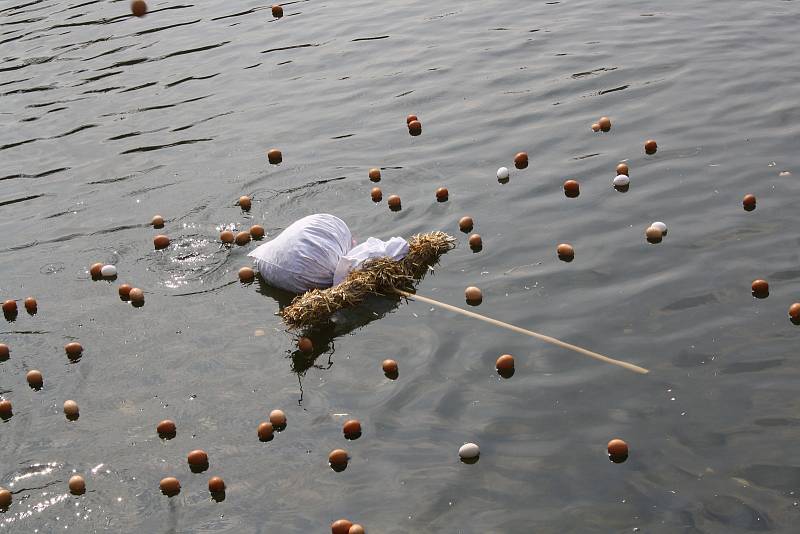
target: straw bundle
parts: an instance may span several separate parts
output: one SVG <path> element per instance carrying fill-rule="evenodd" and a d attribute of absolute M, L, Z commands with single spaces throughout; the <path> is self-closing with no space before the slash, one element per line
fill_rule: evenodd
<path fill-rule="evenodd" d="M 378 258 L 366 261 L 361 269 L 350 272 L 343 282 L 336 286 L 322 290 L 314 289 L 298 296 L 280 312 L 286 323 L 293 328 L 305 328 L 318 326 L 327 323 L 335 312 L 345 308 L 357 306 L 370 294 L 380 294 L 390 296 L 397 296 L 396 290 L 411 290 L 415 282 L 423 278 L 429 268 L 437 263 L 441 255 L 455 247 L 455 238 L 443 232 L 436 232 L 415 235 L 409 241 L 409 253 L 401 260 L 397 261 L 387 258 Z"/>

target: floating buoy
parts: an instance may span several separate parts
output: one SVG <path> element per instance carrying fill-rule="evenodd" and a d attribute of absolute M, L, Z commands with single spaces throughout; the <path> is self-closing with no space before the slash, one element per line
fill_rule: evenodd
<path fill-rule="evenodd" d="M 12 503 L 13 497 L 11 492 L 5 488 L 0 487 L 0 509 L 4 510 L 8 508 Z"/>
<path fill-rule="evenodd" d="M 98 280 L 102 277 L 101 273 L 103 264 L 99 263 L 95 263 L 90 266 L 89 271 L 90 275 L 93 280 Z"/>
<path fill-rule="evenodd" d="M 629 176 L 629 167 L 627 164 L 623 162 L 624 163 L 619 163 L 616 168 L 616 171 L 617 175 L 624 175 Z"/>
<path fill-rule="evenodd" d="M 509 169 L 505 167 L 501 167 L 497 169 L 496 175 L 498 180 L 500 181 L 504 181 L 509 179 L 510 175 Z"/>
<path fill-rule="evenodd" d="M 157 229 L 163 228 L 164 224 L 164 220 L 162 216 L 160 215 L 154 215 L 151 221 L 152 226 Z"/>
<path fill-rule="evenodd" d="M 270 422 L 263 422 L 259 424 L 257 430 L 257 434 L 260 441 L 268 441 L 273 439 L 274 433 L 274 425 Z"/>
<path fill-rule="evenodd" d="M 26 375 L 26 379 L 30 387 L 34 389 L 40 389 L 43 385 L 43 377 L 42 373 L 38 370 L 30 370 Z"/>
<path fill-rule="evenodd" d="M 381 179 L 381 170 L 378 168 L 371 168 L 368 173 L 369 179 L 373 182 L 379 182 Z"/>
<path fill-rule="evenodd" d="M 241 231 L 236 234 L 235 241 L 238 246 L 243 246 L 247 244 L 251 241 L 251 236 L 249 232 Z"/>
<path fill-rule="evenodd" d="M 593 123 L 591 126 L 592 131 L 595 132 L 599 132 L 600 130 L 600 125 L 597 123 Z"/>
<path fill-rule="evenodd" d="M 24 306 L 29 315 L 35 315 L 38 310 L 38 303 L 34 297 L 27 297 L 24 302 Z"/>
<path fill-rule="evenodd" d="M 0 361 L 4 361 L 8 359 L 10 355 L 10 349 L 8 345 L 6 344 L 0 343 Z"/>
<path fill-rule="evenodd" d="M 365 534 L 365 530 L 364 527 L 359 524 L 353 524 L 350 528 L 348 532 L 348 534 Z"/>
<path fill-rule="evenodd" d="M 3 313 L 6 315 L 15 315 L 18 311 L 17 304 L 15 300 L 7 300 L 3 302 L 2 307 Z"/>
<path fill-rule="evenodd" d="M 79 475 L 75 475 L 70 478 L 68 482 L 68 486 L 70 491 L 73 495 L 81 495 L 85 493 L 86 487 L 85 479 Z"/>
<path fill-rule="evenodd" d="M 76 401 L 72 400 L 66 400 L 63 405 L 63 411 L 67 418 L 77 418 L 79 414 L 79 407 Z"/>
<path fill-rule="evenodd" d="M 657 144 L 655 140 L 650 139 L 645 142 L 644 147 L 646 154 L 651 155 L 656 153 L 657 149 Z"/>
<path fill-rule="evenodd" d="M 618 463 L 624 462 L 627 459 L 629 451 L 627 443 L 620 439 L 616 438 L 608 442 L 607 449 L 609 457 L 613 462 Z"/>
<path fill-rule="evenodd" d="M 177 478 L 173 477 L 165 477 L 160 482 L 160 489 L 162 492 L 164 494 L 171 497 L 180 493 L 181 485 Z"/>
<path fill-rule="evenodd" d="M 574 258 L 575 253 L 574 249 L 570 244 L 562 243 L 557 246 L 557 254 L 559 259 L 565 262 L 571 262 Z"/>
<path fill-rule="evenodd" d="M 246 196 L 241 196 L 239 200 L 238 199 L 238 204 L 243 211 L 249 211 L 251 208 L 251 199 L 250 197 L 245 195 Z"/>
<path fill-rule="evenodd" d="M 228 230 L 225 230 L 220 233 L 220 239 L 222 243 L 229 244 L 233 243 L 235 239 L 235 237 L 232 231 Z"/>
<path fill-rule="evenodd" d="M 512 355 L 504 354 L 499 357 L 496 361 L 496 371 L 502 375 L 510 373 L 514 371 L 515 367 L 515 361 Z"/>
<path fill-rule="evenodd" d="M 468 241 L 471 251 L 476 252 L 482 250 L 482 237 L 478 234 L 471 234 Z"/>
<path fill-rule="evenodd" d="M 314 350 L 313 343 L 311 339 L 307 337 L 301 337 L 298 342 L 298 349 L 302 352 L 306 354 L 311 354 Z"/>
<path fill-rule="evenodd" d="M 147 14 L 148 10 L 148 6 L 144 0 L 133 0 L 130 5 L 131 11 L 134 16 L 139 17 L 143 17 Z"/>
<path fill-rule="evenodd" d="M 275 4 L 277 5 L 272 5 L 271 10 L 273 17 L 277 18 L 281 18 L 283 15 L 283 9 L 281 5 Z"/>
<path fill-rule="evenodd" d="M 252 268 L 248 267 L 242 267 L 238 272 L 239 279 L 243 283 L 250 283 L 254 280 L 255 276 L 255 272 Z"/>
<path fill-rule="evenodd" d="M 665 237 L 667 233 L 667 228 L 666 224 L 660 221 L 656 221 L 650 224 L 650 226 L 656 228 L 660 230 Z"/>
<path fill-rule="evenodd" d="M 0 400 L 0 418 L 6 419 L 13 415 L 13 408 L 12 404 L 9 400 L 3 399 L 5 400 Z"/>
<path fill-rule="evenodd" d="M 518 169 L 526 169 L 529 163 L 528 154 L 525 152 L 520 152 L 515 155 L 514 160 L 515 167 Z"/>
<path fill-rule="evenodd" d="M 398 375 L 398 364 L 395 360 L 391 359 L 387 359 L 382 362 L 382 369 L 384 373 L 387 377 L 392 379 L 396 379 Z"/>
<path fill-rule="evenodd" d="M 189 465 L 195 467 L 203 467 L 209 465 L 208 456 L 206 452 L 200 449 L 198 449 L 190 452 L 187 456 L 187 460 Z"/>
<path fill-rule="evenodd" d="M 281 430 L 286 427 L 287 422 L 287 418 L 284 412 L 279 409 L 275 409 L 270 412 L 269 417 L 270 422 L 276 430 Z"/>
<path fill-rule="evenodd" d="M 168 236 L 164 235 L 158 235 L 154 237 L 154 246 L 156 250 L 163 249 L 170 245 L 170 240 Z"/>
<path fill-rule="evenodd" d="M 611 120 L 607 117 L 604 116 L 599 119 L 597 123 L 600 128 L 603 132 L 607 132 L 610 131 L 611 127 Z"/>
<path fill-rule="evenodd" d="M 371 197 L 373 201 L 377 203 L 381 201 L 382 199 L 382 190 L 378 187 L 374 187 L 371 191 Z"/>
<path fill-rule="evenodd" d="M 267 154 L 269 163 L 276 165 L 282 163 L 282 152 L 277 149 L 270 149 Z"/>
<path fill-rule="evenodd" d="M 563 187 L 566 196 L 570 198 L 574 198 L 580 195 L 580 188 L 579 183 L 575 180 L 568 180 L 564 182 Z"/>
<path fill-rule="evenodd" d="M 388 199 L 388 204 L 389 208 L 393 211 L 399 211 L 401 208 L 401 200 L 399 196 L 397 195 L 391 195 Z"/>
<path fill-rule="evenodd" d="M 361 425 L 359 421 L 353 419 L 345 422 L 343 426 L 343 433 L 346 439 L 352 440 L 360 437 L 362 433 L 362 429 Z"/>
<path fill-rule="evenodd" d="M 743 207 L 745 211 L 753 211 L 756 207 L 756 197 L 751 194 L 746 194 L 743 199 Z"/>
<path fill-rule="evenodd" d="M 334 449 L 329 455 L 329 463 L 331 467 L 335 469 L 338 468 L 340 469 L 346 467 L 349 459 L 347 451 L 343 449 Z"/>
<path fill-rule="evenodd" d="M 459 221 L 459 228 L 462 232 L 467 233 L 472 231 L 474 223 L 472 217 L 464 216 Z"/>
<path fill-rule="evenodd" d="M 208 488 L 210 493 L 221 493 L 225 491 L 226 487 L 224 480 L 220 477 L 216 476 L 209 479 L 208 484 Z"/>
<path fill-rule="evenodd" d="M 129 300 L 130 296 L 129 295 L 132 288 L 131 284 L 123 283 L 118 288 L 118 292 L 121 300 L 125 301 Z"/>
<path fill-rule="evenodd" d="M 613 180 L 613 185 L 616 187 L 625 187 L 629 185 L 630 179 L 628 175 L 624 174 L 618 174 Z"/>
<path fill-rule="evenodd" d="M 414 120 L 408 123 L 408 128 L 410 135 L 415 136 L 420 135 L 422 131 L 422 127 L 421 122 L 417 120 Z"/>
<path fill-rule="evenodd" d="M 176 435 L 176 425 L 174 421 L 168 419 L 160 422 L 156 427 L 157 433 L 161 438 L 166 439 L 170 439 Z"/>
<path fill-rule="evenodd" d="M 466 443 L 460 447 L 458 452 L 459 456 L 462 460 L 472 460 L 477 459 L 480 453 L 480 449 L 478 445 L 474 443 Z"/>
<path fill-rule="evenodd" d="M 77 342 L 71 342 L 65 345 L 65 351 L 68 357 L 74 359 L 81 356 L 83 349 L 81 344 Z"/>
<path fill-rule="evenodd" d="M 788 313 L 789 317 L 794 320 L 800 320 L 800 303 L 797 303 L 797 302 L 792 304 L 789 308 Z"/>
<path fill-rule="evenodd" d="M 449 196 L 449 192 L 447 188 L 441 187 L 436 190 L 435 196 L 436 195 L 437 202 L 444 202 L 448 200 Z"/>
<path fill-rule="evenodd" d="M 751 287 L 753 296 L 757 298 L 766 298 L 769 294 L 769 286 L 767 281 L 762 279 L 757 279 L 752 282 Z"/>
<path fill-rule="evenodd" d="M 482 293 L 480 289 L 474 286 L 470 286 L 465 289 L 465 297 L 467 304 L 474 306 L 481 304 L 482 300 Z"/>
<path fill-rule="evenodd" d="M 116 277 L 118 272 L 116 266 L 112 265 L 104 265 L 101 270 L 102 277 L 107 279 L 111 279 Z"/>
<path fill-rule="evenodd" d="M 133 305 L 138 307 L 144 304 L 145 299 L 143 289 L 133 287 L 129 292 L 129 299 L 132 304 Z"/>
<path fill-rule="evenodd" d="M 265 235 L 265 230 L 262 226 L 258 225 L 254 225 L 250 228 L 249 232 L 251 236 L 255 240 L 262 239 Z"/>
<path fill-rule="evenodd" d="M 352 527 L 352 523 L 346 519 L 339 519 L 331 524 L 331 534 L 349 534 L 350 528 Z"/>
<path fill-rule="evenodd" d="M 419 120 L 417 116 L 418 115 L 411 114 L 406 117 L 407 125 L 411 122 L 413 121 L 417 121 Z"/>
<path fill-rule="evenodd" d="M 663 238 L 663 232 L 658 228 L 652 227 L 654 226 L 649 226 L 646 230 L 645 235 L 648 242 L 652 244 L 656 244 L 661 242 Z"/>

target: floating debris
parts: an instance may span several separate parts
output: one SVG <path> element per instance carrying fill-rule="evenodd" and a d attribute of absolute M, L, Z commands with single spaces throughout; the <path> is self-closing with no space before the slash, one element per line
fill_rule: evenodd
<path fill-rule="evenodd" d="M 164 235 L 156 235 L 153 240 L 155 249 L 158 250 L 166 248 L 170 245 L 170 240 L 168 236 Z"/>
<path fill-rule="evenodd" d="M 580 192 L 580 186 L 578 181 L 570 179 L 564 182 L 563 186 L 566 197 L 573 198 L 579 196 Z"/>
<path fill-rule="evenodd" d="M 482 237 L 476 233 L 469 236 L 468 243 L 470 248 L 473 252 L 477 252 L 481 251 L 483 246 L 482 243 Z"/>
<path fill-rule="evenodd" d="M 755 279 L 751 285 L 752 295 L 757 298 L 764 298 L 768 297 L 769 293 L 769 285 L 767 281 L 762 279 Z"/>
<path fill-rule="evenodd" d="M 148 6 L 144 0 L 133 0 L 130 5 L 131 11 L 134 16 L 139 17 L 143 17 L 147 14 L 148 10 Z"/>
<path fill-rule="evenodd" d="M 164 495 L 171 497 L 176 495 L 180 493 L 181 487 L 180 483 L 177 478 L 173 477 L 165 477 L 160 482 L 160 489 Z"/>
<path fill-rule="evenodd" d="M 480 449 L 478 445 L 474 443 L 465 443 L 460 447 L 458 452 L 459 456 L 462 460 L 474 460 L 478 458 L 480 454 Z"/>
<path fill-rule="evenodd" d="M 85 480 L 81 475 L 75 475 L 70 478 L 68 482 L 68 486 L 70 491 L 73 495 L 81 495 L 85 493 L 86 489 L 86 485 Z"/>
<path fill-rule="evenodd" d="M 570 244 L 562 243 L 557 246 L 557 254 L 559 259 L 565 262 L 569 262 L 573 261 L 575 254 L 574 248 Z"/>
<path fill-rule="evenodd" d="M 30 387 L 34 389 L 38 389 L 42 388 L 43 384 L 43 376 L 41 371 L 33 369 L 29 371 L 26 375 L 26 379 Z"/>
<path fill-rule="evenodd" d="M 465 289 L 465 298 L 468 305 L 476 306 L 482 303 L 482 291 L 478 287 L 470 286 Z"/>
<path fill-rule="evenodd" d="M 608 442 L 607 449 L 610 460 L 616 463 L 622 463 L 628 458 L 628 446 L 626 442 L 620 439 L 616 438 Z"/>

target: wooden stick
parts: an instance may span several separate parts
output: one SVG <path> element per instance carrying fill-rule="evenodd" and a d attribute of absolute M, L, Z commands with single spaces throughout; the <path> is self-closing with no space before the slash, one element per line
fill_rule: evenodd
<path fill-rule="evenodd" d="M 557 339 L 552 337 L 541 334 L 504 322 L 467 310 L 429 298 L 397 289 L 394 289 L 396 293 L 405 298 L 422 302 L 436 306 L 465 316 L 470 317 L 522 334 L 530 336 L 551 344 L 574 351 L 597 360 L 612 364 L 640 374 L 646 374 L 650 371 L 628 362 L 615 359 Z"/>

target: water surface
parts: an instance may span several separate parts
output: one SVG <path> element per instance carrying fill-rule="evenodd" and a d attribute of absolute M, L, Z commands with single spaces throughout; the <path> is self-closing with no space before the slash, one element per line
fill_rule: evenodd
<path fill-rule="evenodd" d="M 267 3 L 152 1 L 147 18 L 130 17 L 127 2 L 5 0 L 0 15 L 0 299 L 38 296 L 40 313 L 0 324 L 0 341 L 12 346 L 11 359 L 0 363 L 0 394 L 14 403 L 14 417 L 0 423 L 0 485 L 13 489 L 15 502 L 0 520 L 8 532 L 328 532 L 330 521 L 346 516 L 375 533 L 438 532 L 462 533 L 791 532 L 797 521 L 799 482 L 796 329 L 785 312 L 800 296 L 796 219 L 798 136 L 797 5 L 790 1 L 363 2 L 300 1 L 284 4 L 285 17 L 275 21 Z M 651 369 L 644 377 L 417 303 L 379 304 L 338 330 L 315 333 L 315 358 L 295 354 L 296 339 L 274 314 L 287 297 L 260 284 L 241 286 L 235 275 L 256 243 L 227 249 L 217 242 L 220 228 L 262 224 L 270 238 L 297 218 L 320 211 L 344 218 L 358 239 L 445 230 L 462 242 L 419 287 L 420 293 L 461 306 L 464 286 L 480 285 L 485 297 L 478 311 Z M 118 300 L 115 283 L 90 281 L 86 266 L 98 261 L 117 264 L 120 280 L 144 288 L 147 304 L 138 310 Z M 257 441 L 256 426 L 278 406 L 287 412 L 290 425 L 269 444 Z M 399 213 L 371 201 L 368 168 L 383 168 L 382 190 L 404 199 Z M 461 215 L 473 216 L 485 247 L 474 255 L 456 225 Z M 158 212 L 166 218 L 170 248 L 154 252 L 149 219 Z M 623 465 L 608 462 L 604 444 L 615 436 L 629 441 L 632 456 Z M 196 447 L 208 451 L 212 466 L 203 474 L 189 473 L 185 455 Z M 630 162 L 632 187 L 622 195 L 610 186 L 620 160 Z M 493 362 L 503 352 L 516 355 L 516 373 L 509 381 L 496 376 Z M 341 474 L 327 467 L 327 452 L 345 445 L 353 460 Z M 467 440 L 481 444 L 481 459 L 474 466 L 459 463 L 456 450 Z M 643 232 L 654 219 L 666 222 L 670 233 L 660 245 L 648 245 Z M 212 475 L 223 476 L 229 488 L 224 502 L 210 500 L 205 484 Z M 340 426 L 349 416 L 362 420 L 364 436 L 346 443 Z M 168 500 L 157 489 L 162 476 L 180 477 L 182 494 Z M 68 494 L 65 482 L 74 471 L 86 476 L 88 492 L 79 498 Z M 154 427 L 164 417 L 178 422 L 177 438 L 160 441 Z M 755 277 L 771 282 L 770 298 L 754 300 L 748 288 Z M 68 362 L 62 345 L 77 338 L 86 348 L 80 362 Z M 390 356 L 400 362 L 399 380 L 385 379 L 379 363 Z M 69 423 L 60 411 L 66 398 L 81 404 L 81 418 Z M 554 252 L 558 242 L 574 244 L 576 261 L 563 264 Z M 25 383 L 26 370 L 41 369 L 45 388 L 34 392 Z M 610 134 L 593 134 L 588 127 L 603 114 L 614 120 Z M 581 181 L 581 196 L 566 199 L 560 186 L 568 177 Z M 409 112 L 423 120 L 423 135 L 410 137 L 404 123 Z M 530 153 L 530 167 L 514 171 L 511 158 L 521 149 Z M 743 212 L 740 199 L 748 192 L 759 197 L 756 211 Z M 267 165 L 265 150 L 281 148 L 283 164 Z M 235 203 L 243 193 L 253 196 L 253 209 L 244 214 Z M 507 185 L 494 178 L 500 165 L 513 168 Z M 644 156 L 642 142 L 657 139 L 658 154 Z M 434 191 L 447 185 L 451 200 L 437 204 Z"/>

